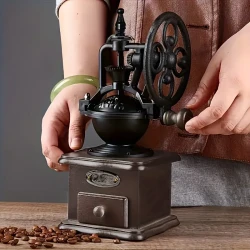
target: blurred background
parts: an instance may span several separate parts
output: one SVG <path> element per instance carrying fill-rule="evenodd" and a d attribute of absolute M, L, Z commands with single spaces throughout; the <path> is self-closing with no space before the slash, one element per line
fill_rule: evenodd
<path fill-rule="evenodd" d="M 68 173 L 58 173 L 48 168 L 45 160 L 42 154 L 40 142 L 41 128 L 41 120 L 50 103 L 49 97 L 51 89 L 63 76 L 59 26 L 55 11 L 55 0 L 0 0 L 0 115 L 1 119 L 0 126 L 0 146 L 0 201 L 47 202 L 67 202 L 68 180 Z M 92 146 L 100 144 L 102 141 L 95 133 L 91 125 L 87 131 L 86 135 L 85 146 Z"/>

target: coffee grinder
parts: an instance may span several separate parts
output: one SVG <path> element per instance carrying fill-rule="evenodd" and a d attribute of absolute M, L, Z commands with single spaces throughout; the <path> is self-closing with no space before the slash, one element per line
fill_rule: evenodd
<path fill-rule="evenodd" d="M 82 115 L 90 117 L 96 132 L 106 144 L 65 154 L 60 158 L 60 163 L 69 165 L 69 186 L 68 219 L 59 224 L 61 229 L 73 229 L 88 234 L 97 233 L 100 237 L 117 238 L 133 241 L 140 241 L 152 236 L 163 232 L 179 224 L 177 217 L 171 214 L 171 164 L 181 159 L 174 153 L 153 150 L 136 145 L 137 141 L 144 135 L 151 119 L 160 119 L 162 125 L 174 125 L 183 130 L 187 121 L 193 117 L 192 112 L 184 108 L 177 113 L 170 109 L 176 104 L 182 96 L 186 88 L 190 72 L 191 56 L 191 50 L 189 36 L 185 25 L 180 17 L 174 13 L 170 12 L 163 13 L 155 20 L 150 29 L 145 43 L 135 43 L 131 37 L 125 34 L 126 24 L 123 17 L 124 9 L 118 9 L 115 27 L 115 34 L 111 35 L 100 49 L 99 54 L 99 76 L 100 86 L 98 92 L 92 97 L 87 93 L 84 98 L 79 101 L 79 109 Z M 109 49 L 117 54 L 117 65 L 104 66 L 104 51 Z M 154 42 L 158 28 L 163 25 L 161 42 Z M 138 86 L 139 80 L 143 72 L 145 86 L 142 90 Z M 112 76 L 112 83 L 108 85 L 106 79 L 106 71 Z M 172 24 L 174 35 L 169 35 L 168 28 Z M 177 46 L 180 34 L 183 41 L 183 46 Z M 165 95 L 163 86 L 168 86 L 169 92 Z M 177 78 L 180 82 L 178 89 L 175 90 Z"/>

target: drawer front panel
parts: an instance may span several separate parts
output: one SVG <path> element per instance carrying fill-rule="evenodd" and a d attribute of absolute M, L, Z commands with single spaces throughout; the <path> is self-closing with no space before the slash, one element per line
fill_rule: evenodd
<path fill-rule="evenodd" d="M 77 218 L 80 223 L 87 224 L 97 225 L 110 227 L 127 228 L 128 226 L 128 200 L 126 197 L 109 195 L 81 192 L 78 193 L 77 210 Z"/>

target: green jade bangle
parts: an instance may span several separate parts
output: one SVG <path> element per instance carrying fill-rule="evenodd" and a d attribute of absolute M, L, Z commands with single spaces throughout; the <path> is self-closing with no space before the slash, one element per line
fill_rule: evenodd
<path fill-rule="evenodd" d="M 51 92 L 50 97 L 51 103 L 54 99 L 59 93 L 62 90 L 66 87 L 75 84 L 89 84 L 95 86 L 98 90 L 99 86 L 99 82 L 98 78 L 87 75 L 78 75 L 74 76 L 71 76 L 64 79 L 57 83 L 54 87 Z"/>

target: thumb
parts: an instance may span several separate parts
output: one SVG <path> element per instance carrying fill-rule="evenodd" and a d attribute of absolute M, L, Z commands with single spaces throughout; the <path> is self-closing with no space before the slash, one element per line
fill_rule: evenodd
<path fill-rule="evenodd" d="M 186 106 L 186 108 L 192 109 L 196 109 L 208 102 L 209 100 L 216 90 L 218 86 L 219 82 L 220 62 L 220 56 L 215 54 L 211 61 L 210 62 L 201 80 L 197 90 L 191 99 Z"/>
<path fill-rule="evenodd" d="M 85 132 L 85 128 L 84 117 L 80 114 L 79 110 L 72 110 L 70 113 L 69 135 L 69 145 L 72 150 L 78 150 L 82 148 L 84 139 Z"/>

